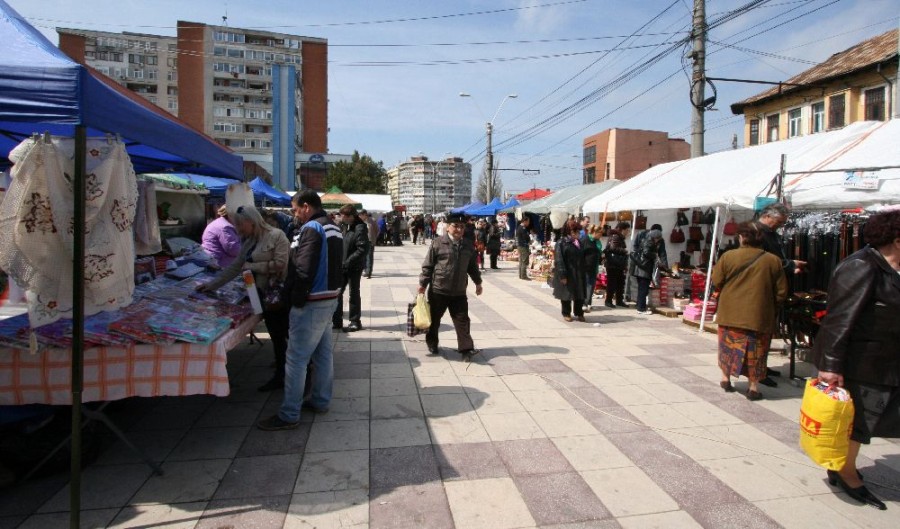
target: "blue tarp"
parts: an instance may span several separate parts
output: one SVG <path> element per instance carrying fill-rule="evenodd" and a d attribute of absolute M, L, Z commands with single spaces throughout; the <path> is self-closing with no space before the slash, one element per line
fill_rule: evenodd
<path fill-rule="evenodd" d="M 253 191 L 255 200 L 268 203 L 272 203 L 286 207 L 291 205 L 291 197 L 284 192 L 273 187 L 259 177 L 257 177 L 248 184 Z"/>
<path fill-rule="evenodd" d="M 466 211 L 467 214 L 473 216 L 491 216 L 496 215 L 499 210 L 504 206 L 500 199 L 495 197 L 490 203 L 479 208 L 476 208 Z"/>
<path fill-rule="evenodd" d="M 501 210 L 504 209 L 514 207 L 521 205 L 521 204 L 515 197 L 511 197 L 509 201 L 504 204 L 501 208 Z"/>
<path fill-rule="evenodd" d="M 223 199 L 225 198 L 228 185 L 233 183 L 236 181 L 225 179 L 186 173 L 176 173 L 175 175 L 186 179 L 196 184 L 202 184 L 209 192 L 209 198 Z"/>
<path fill-rule="evenodd" d="M 77 63 L 65 55 L 2 0 L 0 0 L 0 40 L 4 45 L 0 68 L 0 162 L 9 163 L 6 157 L 12 148 L 34 133 L 49 132 L 54 135 L 72 137 L 76 125 L 86 126 L 88 137 L 101 136 L 106 133 L 119 134 L 125 143 L 137 173 L 177 170 L 234 178 L 241 178 L 242 159 L 199 132 L 93 70 Z"/>
<path fill-rule="evenodd" d="M 467 213 L 468 210 L 473 209 L 481 208 L 484 204 L 481 202 L 476 200 L 459 208 L 450 209 L 452 213 Z"/>

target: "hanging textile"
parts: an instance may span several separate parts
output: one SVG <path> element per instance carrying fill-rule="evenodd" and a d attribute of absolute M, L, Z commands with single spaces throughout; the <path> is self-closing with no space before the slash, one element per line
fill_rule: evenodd
<path fill-rule="evenodd" d="M 0 207 L 0 267 L 25 288 L 31 327 L 37 327 L 72 315 L 72 267 L 74 235 L 74 207 L 72 181 L 74 170 L 74 140 L 70 138 L 30 138 L 10 152 L 12 183 Z M 85 246 L 85 315 L 126 306 L 131 303 L 134 286 L 134 256 L 133 225 L 137 200 L 137 185 L 131 162 L 122 143 L 111 139 L 88 140 L 86 151 Z"/>
<path fill-rule="evenodd" d="M 152 255 L 162 251 L 156 195 L 156 186 L 155 182 L 142 180 L 138 182 L 138 198 L 134 222 L 135 254 L 140 255 Z"/>

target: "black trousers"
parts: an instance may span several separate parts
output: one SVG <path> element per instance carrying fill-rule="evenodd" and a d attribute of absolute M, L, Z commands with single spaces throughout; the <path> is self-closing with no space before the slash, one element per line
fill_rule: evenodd
<path fill-rule="evenodd" d="M 561 300 L 561 312 L 563 316 L 572 316 L 573 307 L 574 305 L 574 317 L 583 317 L 584 313 L 583 310 L 584 300 L 575 299 L 577 300 Z"/>
<path fill-rule="evenodd" d="M 625 269 L 607 268 L 607 289 L 606 304 L 616 303 L 620 304 L 624 303 Z"/>
<path fill-rule="evenodd" d="M 650 289 L 651 280 L 652 279 L 634 276 L 638 286 L 637 293 L 637 311 L 646 311 L 647 307 L 648 297 Z"/>
<path fill-rule="evenodd" d="M 499 253 L 500 252 L 495 252 L 497 253 L 490 253 L 490 266 L 493 270 L 494 269 L 498 268 L 497 264 Z"/>
<path fill-rule="evenodd" d="M 475 349 L 470 332 L 470 319 L 468 313 L 467 296 L 464 294 L 460 296 L 448 296 L 429 290 L 428 298 L 432 323 L 426 335 L 426 342 L 429 347 L 438 347 L 438 335 L 441 319 L 446 311 L 449 311 L 456 332 L 459 352 Z"/>
<path fill-rule="evenodd" d="M 355 323 L 361 326 L 361 304 L 360 287 L 362 270 L 349 270 L 344 275 L 344 282 L 339 294 L 337 306 L 333 315 L 333 326 L 343 326 L 343 300 L 344 292 L 349 285 L 349 319 L 351 323 Z"/>
<path fill-rule="evenodd" d="M 274 378 L 283 380 L 285 371 L 285 358 L 288 340 L 289 330 L 289 315 L 290 307 L 286 305 L 283 309 L 275 311 L 263 311 L 263 318 L 273 346 L 273 351 L 275 359 L 275 369 Z"/>

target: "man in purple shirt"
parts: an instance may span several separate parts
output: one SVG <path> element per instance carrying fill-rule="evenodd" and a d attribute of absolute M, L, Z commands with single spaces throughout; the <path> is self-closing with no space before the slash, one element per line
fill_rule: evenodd
<path fill-rule="evenodd" d="M 241 247 L 241 243 L 240 238 L 235 229 L 228 219 L 226 207 L 222 205 L 217 212 L 218 217 L 206 227 L 202 236 L 202 248 L 211 256 L 215 259 L 219 267 L 225 268 L 233 261 L 240 251 Z"/>

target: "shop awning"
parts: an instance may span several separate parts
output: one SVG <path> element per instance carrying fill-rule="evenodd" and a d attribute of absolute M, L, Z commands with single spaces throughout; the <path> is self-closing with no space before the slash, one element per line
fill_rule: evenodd
<path fill-rule="evenodd" d="M 547 214 L 554 210 L 575 215 L 583 213 L 583 205 L 591 199 L 621 184 L 619 180 L 609 180 L 601 183 L 588 184 L 563 188 L 544 198 L 520 206 L 516 211 L 540 214 Z"/>
<path fill-rule="evenodd" d="M 256 202 L 262 202 L 273 203 L 280 206 L 288 207 L 291 203 L 291 196 L 284 192 L 270 185 L 259 177 L 257 177 L 248 184 L 253 191 Z"/>

